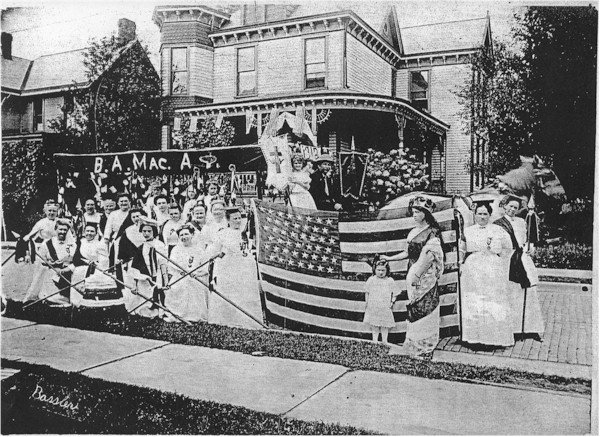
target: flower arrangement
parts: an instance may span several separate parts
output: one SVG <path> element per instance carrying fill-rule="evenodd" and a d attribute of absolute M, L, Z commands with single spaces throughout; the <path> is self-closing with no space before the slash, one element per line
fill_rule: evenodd
<path fill-rule="evenodd" d="M 191 117 L 184 117 L 181 121 L 181 129 L 178 131 L 174 131 L 172 136 L 174 148 L 183 149 L 199 149 L 207 147 L 211 147 L 228 146 L 232 144 L 235 132 L 234 128 L 229 121 L 223 120 L 218 128 L 214 118 L 208 118 L 204 120 L 197 120 L 197 125 L 195 133 L 190 130 L 190 126 L 192 119 Z"/>
<path fill-rule="evenodd" d="M 394 149 L 387 154 L 373 149 L 368 149 L 369 158 L 363 194 L 371 204 L 380 207 L 392 200 L 406 193 L 418 190 L 426 190 L 430 185 L 429 177 L 426 173 L 428 164 L 417 161 L 414 155 L 408 155 L 407 151 Z"/>

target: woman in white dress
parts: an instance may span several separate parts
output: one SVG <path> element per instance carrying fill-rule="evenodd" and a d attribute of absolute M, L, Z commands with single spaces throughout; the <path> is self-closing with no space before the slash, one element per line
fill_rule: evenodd
<path fill-rule="evenodd" d="M 195 229 L 191 224 L 184 224 L 176 231 L 180 241 L 173 249 L 169 258 L 174 262 L 170 264 L 170 270 L 173 274 L 171 278 L 169 289 L 165 291 L 165 307 L 183 319 L 191 322 L 208 321 L 208 289 L 200 284 L 194 277 L 203 279 L 208 284 L 208 264 L 182 279 L 178 280 L 188 272 L 197 268 L 208 259 L 207 253 L 192 242 Z M 164 320 L 171 322 L 178 322 L 179 320 L 167 312 Z M 180 270 L 177 265 L 184 267 L 187 271 Z"/>
<path fill-rule="evenodd" d="M 317 210 L 317 209 L 313 198 L 309 191 L 311 179 L 309 173 L 305 169 L 305 161 L 301 154 L 294 154 L 291 159 L 292 165 L 292 172 L 289 178 L 288 184 L 289 192 L 289 199 L 292 207 Z"/>
<path fill-rule="evenodd" d="M 197 196 L 197 192 L 193 185 L 189 185 L 185 192 L 185 196 L 182 211 L 182 215 L 184 222 L 190 221 L 192 211 L 198 202 Z"/>
<path fill-rule="evenodd" d="M 466 242 L 460 252 L 465 254 L 465 258 L 461 273 L 462 341 L 467 343 L 506 347 L 514 344 L 511 307 L 510 301 L 506 293 L 508 282 L 508 275 L 502 255 L 506 256 L 511 249 L 511 243 L 506 233 L 501 227 L 490 223 L 491 207 L 487 204 L 475 204 L 475 224 L 464 229 Z"/>
<path fill-rule="evenodd" d="M 513 250 L 506 260 L 506 269 L 509 273 L 509 279 L 507 291 L 511 304 L 513 324 L 513 333 L 518 334 L 534 334 L 540 339 L 544 332 L 544 322 L 537 292 L 538 274 L 530 255 L 535 248 L 527 242 L 527 225 L 525 220 L 515 215 L 521 207 L 522 201 L 518 196 L 506 195 L 500 203 L 500 207 L 504 209 L 504 215 L 493 223 L 503 228 L 507 233 L 511 240 Z"/>
<path fill-rule="evenodd" d="M 242 221 L 241 213 L 236 209 L 229 209 L 227 213 L 228 228 L 224 228 L 217 233 L 213 246 L 209 250 L 210 254 L 224 253 L 224 257 L 215 261 L 214 276 L 216 280 L 215 289 L 259 320 L 263 320 L 262 309 L 258 285 L 256 261 L 250 253 L 246 242 L 242 237 L 241 225 Z M 214 293 L 210 294 L 209 305 L 209 322 L 218 324 L 255 329 L 261 328 L 259 324 Z"/>

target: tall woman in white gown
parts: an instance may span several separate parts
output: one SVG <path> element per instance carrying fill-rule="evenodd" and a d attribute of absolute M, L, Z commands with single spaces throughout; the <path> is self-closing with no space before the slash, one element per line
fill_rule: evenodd
<path fill-rule="evenodd" d="M 294 154 L 291 159 L 292 165 L 292 171 L 288 183 L 290 204 L 293 207 L 317 210 L 317 209 L 313 198 L 309 191 L 311 179 L 309 173 L 304 169 L 305 165 L 305 161 L 301 154 Z"/>
<path fill-rule="evenodd" d="M 225 256 L 215 261 L 214 275 L 216 279 L 215 289 L 259 320 L 263 320 L 261 303 L 258 285 L 257 266 L 254 257 L 250 254 L 246 243 L 242 237 L 241 220 L 241 213 L 236 209 L 228 209 L 226 215 L 229 226 L 217 232 L 212 247 L 207 250 L 212 255 L 222 252 Z M 219 324 L 254 329 L 259 329 L 260 325 L 242 312 L 213 292 L 210 296 L 209 303 L 209 323 Z"/>
<path fill-rule="evenodd" d="M 467 254 L 461 272 L 462 342 L 492 346 L 510 346 L 514 344 L 512 324 L 511 304 L 506 292 L 508 281 L 508 275 L 502 255 L 506 256 L 511 249 L 511 243 L 506 233 L 501 227 L 490 223 L 491 207 L 486 204 L 477 204 L 475 211 L 475 225 L 465 228 L 466 246 L 460 251 Z"/>

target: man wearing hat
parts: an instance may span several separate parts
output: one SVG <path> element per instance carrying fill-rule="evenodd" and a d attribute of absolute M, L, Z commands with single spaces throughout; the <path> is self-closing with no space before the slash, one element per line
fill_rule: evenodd
<path fill-rule="evenodd" d="M 309 191 L 315 202 L 317 209 L 322 210 L 334 211 L 341 210 L 342 206 L 339 202 L 339 194 L 340 185 L 338 180 L 333 176 L 333 166 L 334 160 L 332 156 L 328 154 L 322 154 L 315 161 L 319 167 L 311 176 L 311 182 Z"/>

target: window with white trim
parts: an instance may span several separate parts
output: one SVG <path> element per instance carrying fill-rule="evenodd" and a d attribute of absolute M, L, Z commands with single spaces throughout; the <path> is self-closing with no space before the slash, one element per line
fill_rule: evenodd
<path fill-rule="evenodd" d="M 256 46 L 246 47 L 237 49 L 237 96 L 251 96 L 257 94 L 256 56 Z"/>
<path fill-rule="evenodd" d="M 173 48 L 171 52 L 171 94 L 188 94 L 188 61 L 187 56 L 188 52 L 187 48 Z"/>
<path fill-rule="evenodd" d="M 320 37 L 318 38 L 313 38 L 305 39 L 305 89 L 326 88 L 326 37 Z"/>

